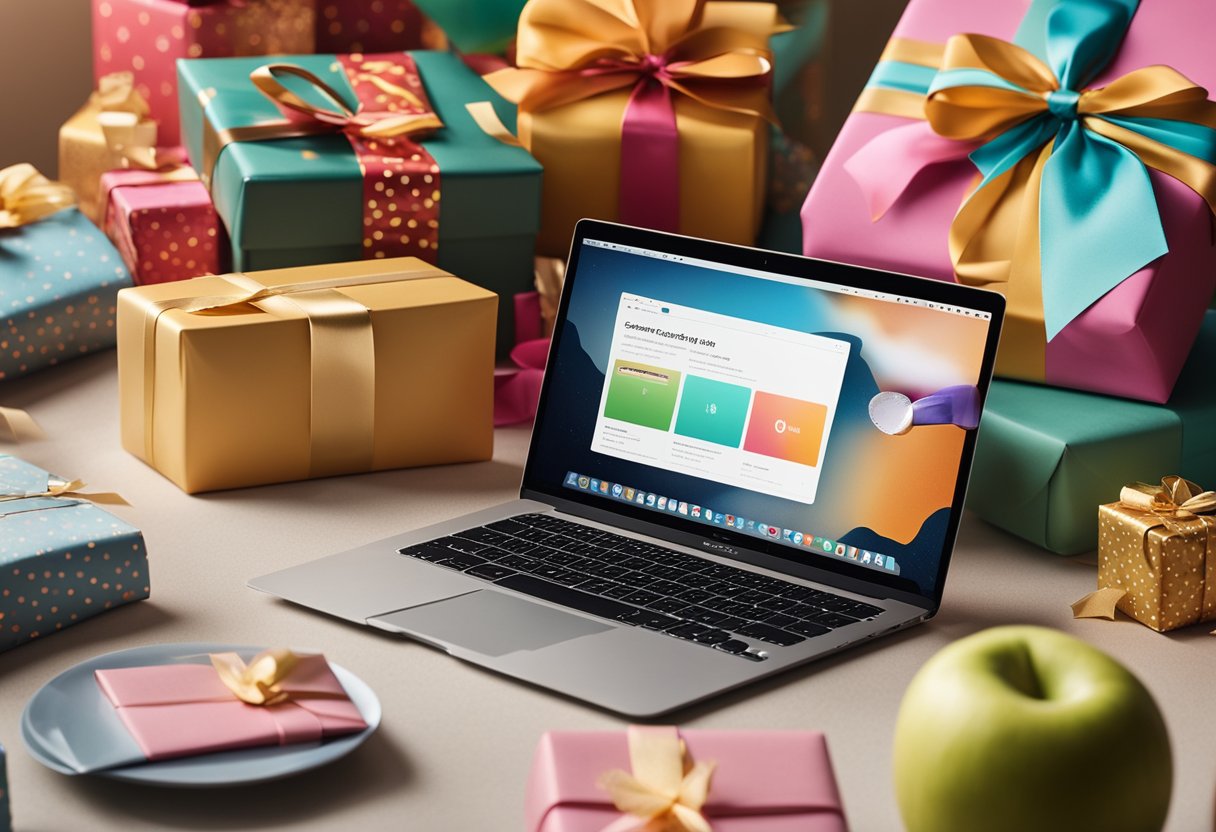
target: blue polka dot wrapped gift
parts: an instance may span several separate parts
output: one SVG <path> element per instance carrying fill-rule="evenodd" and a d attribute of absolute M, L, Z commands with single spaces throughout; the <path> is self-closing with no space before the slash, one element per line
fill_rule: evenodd
<path fill-rule="evenodd" d="M 133 284 L 120 256 L 104 234 L 74 207 L 75 195 L 66 185 L 48 180 L 29 164 L 19 164 L 0 170 L 0 382 L 88 353 L 115 345 L 116 291 Z"/>
<path fill-rule="evenodd" d="M 60 630 L 105 611 L 150 596 L 147 553 L 141 532 L 98 506 L 123 502 L 117 495 L 83 493 L 81 482 L 64 480 L 14 456 L 0 455 L 0 652 Z"/>

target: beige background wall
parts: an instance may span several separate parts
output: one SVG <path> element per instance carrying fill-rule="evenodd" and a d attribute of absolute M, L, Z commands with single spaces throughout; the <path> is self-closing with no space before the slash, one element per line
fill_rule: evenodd
<path fill-rule="evenodd" d="M 89 0 L 0 0 L 0 167 L 21 161 L 32 162 L 49 175 L 56 175 L 57 127 L 84 102 L 92 86 Z M 815 134 L 830 139 L 853 103 L 899 14 L 905 0 L 837 0 L 833 4 L 823 125 Z M 828 140 L 815 142 L 826 148 Z"/>
<path fill-rule="evenodd" d="M 21 161 L 32 162 L 48 175 L 54 175 L 57 165 L 57 133 L 59 125 L 84 102 L 92 86 L 89 0 L 0 0 L 0 168 Z"/>

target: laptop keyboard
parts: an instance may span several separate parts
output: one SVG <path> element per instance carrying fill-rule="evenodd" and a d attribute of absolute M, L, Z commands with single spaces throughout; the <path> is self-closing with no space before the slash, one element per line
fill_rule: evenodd
<path fill-rule="evenodd" d="M 790 646 L 882 613 L 881 608 L 830 593 L 759 574 L 543 514 L 528 514 L 500 521 L 399 550 L 401 554 L 451 568 L 496 585 L 600 617 L 657 631 L 754 661 L 765 659 L 764 645 Z"/>

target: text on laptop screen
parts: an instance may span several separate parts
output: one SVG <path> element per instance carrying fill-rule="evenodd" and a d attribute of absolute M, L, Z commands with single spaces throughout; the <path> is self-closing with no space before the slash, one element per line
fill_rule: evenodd
<path fill-rule="evenodd" d="M 906 578 L 931 595 L 944 543 L 966 434 L 978 418 L 977 386 L 990 322 L 987 312 L 760 272 L 587 239 L 582 246 L 558 349 L 550 358 L 550 385 L 541 441 L 535 442 L 530 468 L 549 485 L 767 539 L 797 550 L 783 553 L 795 557 L 837 559 Z"/>

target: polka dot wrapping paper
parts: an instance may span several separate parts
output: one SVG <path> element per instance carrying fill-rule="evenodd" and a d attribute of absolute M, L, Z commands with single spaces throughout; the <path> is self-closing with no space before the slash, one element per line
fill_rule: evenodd
<path fill-rule="evenodd" d="M 52 474 L 15 457 L 0 455 L 0 494 L 8 497 L 0 500 L 0 650 L 6 650 L 48 635 L 113 608 L 149 597 L 148 561 L 141 531 L 86 500 L 37 496 L 13 497 L 45 493 Z"/>
<path fill-rule="evenodd" d="M 121 258 L 104 234 L 76 209 L 67 209 L 40 221 L 15 229 L 0 231 L 0 382 L 114 345 L 116 297 L 118 290 L 133 284 Z"/>
<path fill-rule="evenodd" d="M 1167 524 L 1154 514 L 1114 503 L 1101 506 L 1099 511 L 1098 586 L 1126 590 L 1116 606 L 1119 610 L 1155 630 L 1163 632 L 1202 622 L 1216 620 L 1216 517 L 1194 515 L 1189 519 L 1171 519 Z"/>
<path fill-rule="evenodd" d="M 94 80 L 115 71 L 133 71 L 137 89 L 149 104 L 151 116 L 159 122 L 159 143 L 166 146 L 180 144 L 177 86 L 175 63 L 178 58 L 222 57 L 313 52 L 315 44 L 316 0 L 224 0 L 203 5 L 190 5 L 174 0 L 92 0 Z"/>
<path fill-rule="evenodd" d="M 109 203 L 104 230 L 118 250 L 137 285 L 167 282 L 225 272 L 227 248 L 226 238 L 208 192 L 201 182 L 159 182 L 156 173 L 126 170 L 108 172 L 102 177 L 103 191 L 109 191 Z"/>

